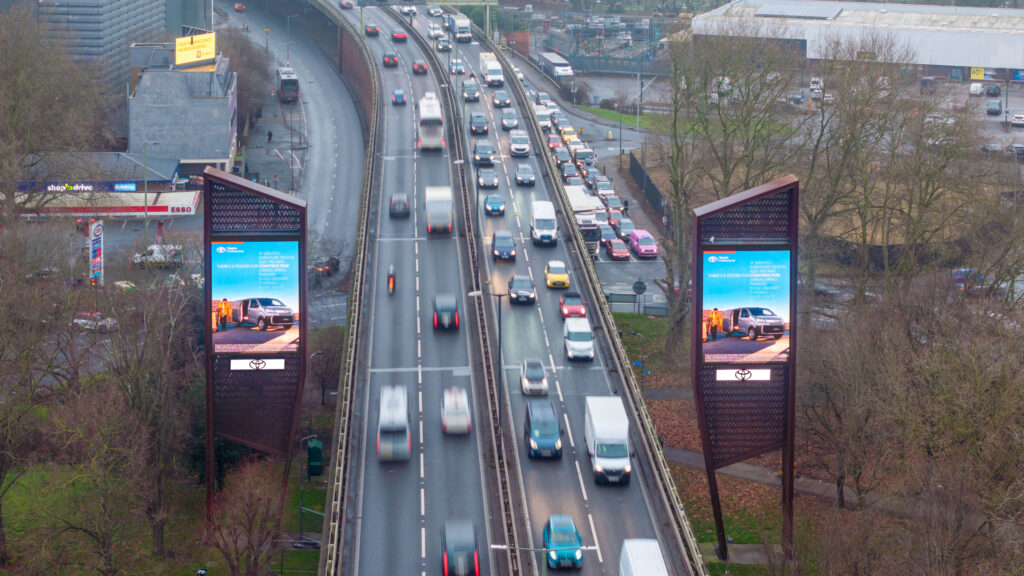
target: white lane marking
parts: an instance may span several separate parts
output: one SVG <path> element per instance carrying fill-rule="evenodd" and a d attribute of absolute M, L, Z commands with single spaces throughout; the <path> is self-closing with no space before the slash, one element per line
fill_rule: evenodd
<path fill-rule="evenodd" d="M 420 478 L 423 479 L 425 475 L 424 456 L 425 455 L 421 452 L 419 456 L 420 456 Z"/>
<path fill-rule="evenodd" d="M 415 242 L 414 245 L 414 255 L 417 256 L 418 256 L 418 242 Z"/>
<path fill-rule="evenodd" d="M 553 356 L 549 350 L 549 360 L 551 368 L 553 372 L 557 370 Z"/>
<path fill-rule="evenodd" d="M 576 460 L 575 465 L 580 487 L 582 492 L 584 501 L 588 501 L 588 495 L 584 483 L 578 459 Z"/>
<path fill-rule="evenodd" d="M 421 559 L 425 559 L 426 551 L 426 540 L 425 527 L 421 527 Z"/>
<path fill-rule="evenodd" d="M 534 276 L 532 270 L 532 268 L 528 268 L 528 274 L 532 283 L 534 280 Z"/>
<path fill-rule="evenodd" d="M 423 373 L 423 367 L 418 365 L 417 370 L 417 380 L 419 385 L 422 385 L 423 381 L 422 377 Z"/>
<path fill-rule="evenodd" d="M 421 359 L 422 357 L 422 343 L 420 339 L 418 337 L 417 342 L 417 359 Z"/>
<path fill-rule="evenodd" d="M 419 266 L 419 261 L 417 258 L 415 261 L 415 271 L 417 275 L 418 275 L 420 271 Z"/>
<path fill-rule="evenodd" d="M 416 309 L 418 315 L 420 312 L 420 297 L 418 294 L 416 297 Z"/>
<path fill-rule="evenodd" d="M 539 307 L 537 309 L 540 319 L 542 325 L 544 324 L 544 320 L 543 309 Z"/>
<path fill-rule="evenodd" d="M 592 533 L 594 542 L 594 546 L 596 550 L 598 557 L 599 563 L 603 563 L 603 558 L 601 552 L 600 546 L 597 537 L 597 533 L 594 524 L 592 514 L 588 513 L 588 518 Z"/>
<path fill-rule="evenodd" d="M 418 274 L 415 278 L 415 289 L 418 293 L 420 290 L 420 277 Z"/>
<path fill-rule="evenodd" d="M 420 419 L 419 424 L 419 443 L 422 447 L 423 441 L 423 423 L 422 419 Z"/>
<path fill-rule="evenodd" d="M 563 403 L 564 403 L 564 400 L 561 388 L 560 389 L 560 384 L 558 380 L 555 380 L 557 395 L 558 393 L 559 401 Z"/>
<path fill-rule="evenodd" d="M 423 395 L 422 390 L 418 390 L 418 411 L 420 415 L 422 419 L 423 405 Z"/>
<path fill-rule="evenodd" d="M 571 448 L 575 449 L 575 446 L 572 433 L 570 426 L 568 417 L 567 413 L 563 413 L 563 417 L 565 421 L 566 429 Z M 421 455 L 421 465 L 422 463 L 422 453 Z"/>
<path fill-rule="evenodd" d="M 546 332 L 545 330 L 544 334 L 544 338 L 546 347 L 550 349 L 551 346 L 550 341 Z M 542 322 L 542 326 L 543 328 L 543 324 Z"/>
<path fill-rule="evenodd" d="M 421 335 L 421 319 L 418 315 L 416 318 L 417 330 L 416 328 L 417 335 Z"/>
<path fill-rule="evenodd" d="M 425 489 L 421 487 L 420 492 L 420 508 L 421 516 L 425 516 Z"/>

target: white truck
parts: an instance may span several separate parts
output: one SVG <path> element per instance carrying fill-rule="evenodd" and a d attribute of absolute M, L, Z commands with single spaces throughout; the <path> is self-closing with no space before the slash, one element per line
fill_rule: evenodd
<path fill-rule="evenodd" d="M 482 52 L 480 55 L 480 71 L 487 85 L 493 87 L 500 87 L 504 85 L 504 79 L 501 66 L 494 53 L 488 52 Z"/>
<path fill-rule="evenodd" d="M 454 30 L 455 41 L 458 43 L 468 43 L 472 42 L 472 37 L 471 22 L 469 18 L 462 14 L 455 14 L 450 16 L 450 28 Z"/>
<path fill-rule="evenodd" d="M 574 215 L 578 222 L 585 221 L 593 221 L 594 217 L 594 207 L 590 200 L 591 197 L 588 195 L 584 186 L 578 186 L 573 185 L 569 186 L 565 186 L 566 195 Z"/>
<path fill-rule="evenodd" d="M 427 186 L 425 189 L 427 234 L 442 233 L 450 234 L 453 230 L 453 200 L 452 189 L 447 186 Z"/>
<path fill-rule="evenodd" d="M 585 440 L 594 478 L 596 483 L 607 482 L 629 485 L 631 469 L 629 446 L 629 422 L 622 399 L 616 396 L 586 396 L 585 433 Z"/>
<path fill-rule="evenodd" d="M 137 265 L 148 266 L 167 267 L 181 265 L 183 262 L 183 251 L 181 245 L 163 244 L 154 244 L 149 246 L 141 252 L 135 254 L 132 258 L 132 263 Z"/>
<path fill-rule="evenodd" d="M 658 543 L 656 539 L 624 539 L 621 548 L 619 566 L 619 576 L 670 576 Z"/>

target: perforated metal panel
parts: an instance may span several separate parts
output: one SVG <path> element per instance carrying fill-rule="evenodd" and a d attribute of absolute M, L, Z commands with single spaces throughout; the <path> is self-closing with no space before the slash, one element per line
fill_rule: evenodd
<path fill-rule="evenodd" d="M 302 215 L 300 210 L 265 197 L 260 196 L 217 181 L 209 182 L 210 199 L 210 231 L 214 234 L 237 233 L 249 233 L 272 234 L 276 232 L 285 233 L 298 233 L 301 227 Z"/>
<path fill-rule="evenodd" d="M 790 236 L 790 219 L 792 199 L 792 194 L 781 193 L 764 197 L 706 218 L 701 221 L 701 237 L 704 244 L 714 237 L 716 243 L 728 240 L 788 240 Z"/>
<path fill-rule="evenodd" d="M 225 355 L 214 355 L 212 364 L 213 374 L 213 413 L 217 435 L 274 454 L 282 456 L 288 454 L 292 419 L 300 388 L 301 358 L 297 355 L 285 358 L 285 370 L 229 370 L 232 357 Z"/>
<path fill-rule="evenodd" d="M 706 432 L 710 444 L 714 468 L 719 468 L 770 451 L 780 449 L 785 439 L 785 407 L 788 366 L 761 367 L 771 369 L 771 382 L 715 382 L 715 371 L 718 366 L 704 365 L 701 370 L 699 384 L 703 393 Z"/>

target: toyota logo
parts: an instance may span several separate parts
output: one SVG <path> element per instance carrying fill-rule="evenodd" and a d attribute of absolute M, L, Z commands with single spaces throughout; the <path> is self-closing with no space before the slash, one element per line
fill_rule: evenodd
<path fill-rule="evenodd" d="M 222 246 L 216 248 L 216 252 L 218 253 L 222 253 L 226 252 L 226 248 Z"/>
<path fill-rule="evenodd" d="M 718 257 L 716 256 L 709 256 L 707 261 L 713 263 L 718 261 Z"/>
<path fill-rule="evenodd" d="M 750 379 L 752 375 L 751 371 L 747 369 L 740 369 L 735 372 L 735 376 L 737 380 L 742 381 L 746 381 Z"/>
<path fill-rule="evenodd" d="M 266 362 L 261 359 L 254 359 L 249 362 L 249 366 L 254 370 L 260 370 L 266 366 Z"/>

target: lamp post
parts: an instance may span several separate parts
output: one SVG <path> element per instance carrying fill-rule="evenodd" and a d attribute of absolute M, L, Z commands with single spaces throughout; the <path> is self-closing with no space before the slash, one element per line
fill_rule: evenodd
<path fill-rule="evenodd" d="M 323 375 L 321 370 L 320 378 L 321 384 L 321 406 L 325 406 L 325 384 Z M 310 370 L 312 367 L 312 361 L 314 357 L 322 355 L 325 353 L 321 350 L 319 350 L 310 355 L 309 359 L 310 365 Z"/>
<path fill-rule="evenodd" d="M 618 167 L 619 172 L 623 171 L 622 170 L 622 156 L 624 152 L 622 145 L 622 113 L 619 108 L 619 104 L 617 101 L 614 105 L 617 112 L 619 125 L 618 135 L 619 137 Z"/>
<path fill-rule="evenodd" d="M 503 390 L 502 386 L 504 375 L 504 370 L 502 360 L 502 299 L 509 294 L 505 293 L 495 293 L 480 291 L 470 291 L 466 296 L 473 297 L 492 296 L 498 298 L 498 311 L 497 318 L 498 322 L 497 355 L 497 363 L 499 371 L 497 396 L 499 420 L 500 427 L 501 409 L 501 401 Z"/>
<path fill-rule="evenodd" d="M 630 334 L 636 336 L 638 336 L 641 340 L 641 357 L 640 361 L 641 375 L 641 388 L 644 388 L 645 384 L 645 375 L 646 371 L 645 362 L 645 338 L 644 334 L 635 331 L 631 331 Z"/>

